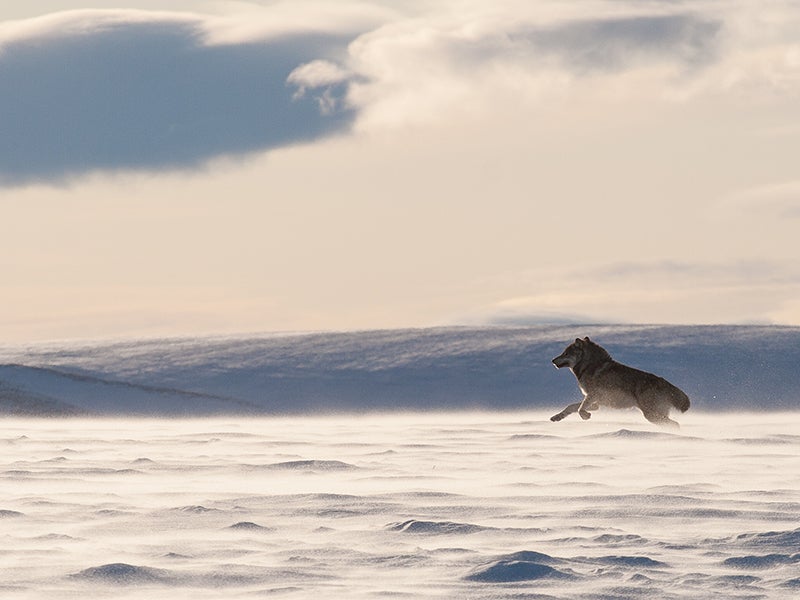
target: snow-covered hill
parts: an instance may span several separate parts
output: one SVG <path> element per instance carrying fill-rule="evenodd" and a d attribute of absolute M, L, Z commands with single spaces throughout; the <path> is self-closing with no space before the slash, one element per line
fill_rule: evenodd
<path fill-rule="evenodd" d="M 555 370 L 550 362 L 573 338 L 586 335 L 607 348 L 615 359 L 664 376 L 691 395 L 694 410 L 795 410 L 800 396 L 796 365 L 800 364 L 800 328 L 764 326 L 547 326 L 514 328 L 456 328 L 144 340 L 87 344 L 44 345 L 0 348 L 0 411 L 30 414 L 71 414 L 203 415 L 232 413 L 265 414 L 348 411 L 554 408 L 580 397 L 572 374 Z"/>

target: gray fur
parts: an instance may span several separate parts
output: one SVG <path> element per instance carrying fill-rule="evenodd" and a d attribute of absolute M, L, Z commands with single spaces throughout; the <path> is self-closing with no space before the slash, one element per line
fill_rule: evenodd
<path fill-rule="evenodd" d="M 660 425 L 679 427 L 678 423 L 669 418 L 670 408 L 676 408 L 684 413 L 690 407 L 690 400 L 683 391 L 659 376 L 624 365 L 614 360 L 604 348 L 586 338 L 577 339 L 551 362 L 558 368 L 568 367 L 572 370 L 584 395 L 583 401 L 571 404 L 559 413 L 551 417 L 551 421 L 559 421 L 576 411 L 584 419 L 589 419 L 592 411 L 601 407 L 620 408 L 638 407 L 648 421 Z"/>

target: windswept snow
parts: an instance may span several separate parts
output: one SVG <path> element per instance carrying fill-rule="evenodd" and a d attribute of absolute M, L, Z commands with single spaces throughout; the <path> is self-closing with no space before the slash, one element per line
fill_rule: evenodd
<path fill-rule="evenodd" d="M 557 372 L 550 362 L 573 338 L 587 335 L 608 349 L 617 360 L 661 375 L 685 390 L 692 399 L 693 410 L 794 410 L 800 398 L 795 372 L 800 361 L 800 328 L 757 326 L 569 326 L 512 328 L 454 328 L 214 338 L 146 340 L 76 345 L 62 344 L 0 349 L 0 411 L 15 414 L 169 415 L 280 414 L 345 411 L 503 409 L 559 408 L 581 397 L 573 378 L 566 372 Z"/>
<path fill-rule="evenodd" d="M 0 519 L 3 543 L 0 595 L 11 600 L 83 597 L 115 599 L 373 598 L 574 599 L 794 598 L 800 589 L 800 425 L 796 371 L 800 359 L 800 328 L 771 327 L 550 326 L 508 329 L 440 329 L 55 345 L 0 349 L 0 410 L 8 414 L 60 417 L 48 419 L 4 417 L 0 440 Z M 604 345 L 620 361 L 664 376 L 688 392 L 694 402 L 677 432 L 658 430 L 635 411 L 598 411 L 591 420 L 548 421 L 550 414 L 580 396 L 572 374 L 555 370 L 549 361 L 573 338 L 587 335 Z"/>
<path fill-rule="evenodd" d="M 364 598 L 576 599 L 794 598 L 800 588 L 800 421 L 796 413 L 716 414 L 686 413 L 681 433 L 664 433 L 630 413 L 610 413 L 603 420 L 550 422 L 547 413 L 458 413 L 361 416 L 144 420 L 134 419 L 6 419 L 0 438 L 0 519 L 3 542 L 0 587 L 3 599 L 20 600 L 84 597 L 119 600 L 168 599 L 322 598 L 356 600 Z"/>

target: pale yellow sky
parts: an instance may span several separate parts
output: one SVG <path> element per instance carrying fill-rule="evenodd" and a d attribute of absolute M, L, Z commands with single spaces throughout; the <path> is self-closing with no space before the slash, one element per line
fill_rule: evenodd
<path fill-rule="evenodd" d="M 688 13 L 673 7 L 645 17 L 638 3 L 583 2 L 582 18 L 553 14 L 553 4 L 475 3 L 463 14 L 445 2 L 416 3 L 410 15 L 359 4 L 346 15 L 359 23 L 345 54 L 319 55 L 350 80 L 345 102 L 356 112 L 352 126 L 305 143 L 279 144 L 231 157 L 209 155 L 199 165 L 134 168 L 121 163 L 109 171 L 101 163 L 64 179 L 40 170 L 26 180 L 0 186 L 0 214 L 6 226 L 0 245 L 4 297 L 0 323 L 6 341 L 288 330 L 372 328 L 467 323 L 520 322 L 571 314 L 602 321 L 699 323 L 720 322 L 774 322 L 800 325 L 799 225 L 800 65 L 800 10 L 787 3 L 760 10 L 757 3 L 705 4 Z M 84 6 L 74 2 L 42 2 L 0 12 L 7 19 Z M 0 29 L 0 80 L 16 46 L 2 44 L 11 27 Z M 234 21 L 242 3 L 214 3 L 215 16 Z M 208 11 L 211 3 L 178 2 L 161 8 Z M 272 6 L 264 2 L 258 17 L 268 24 Z M 150 8 L 157 3 L 129 2 L 123 8 Z"/>

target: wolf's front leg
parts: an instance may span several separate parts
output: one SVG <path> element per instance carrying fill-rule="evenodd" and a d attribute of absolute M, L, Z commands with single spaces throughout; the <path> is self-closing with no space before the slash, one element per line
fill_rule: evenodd
<path fill-rule="evenodd" d="M 563 419 L 567 416 L 573 413 L 578 411 L 582 404 L 582 402 L 577 402 L 567 406 L 564 410 L 550 418 L 551 421 L 555 422 L 559 421 Z"/>
<path fill-rule="evenodd" d="M 583 420 L 587 420 L 591 418 L 591 413 L 588 411 L 595 410 L 599 407 L 598 403 L 592 400 L 587 396 L 580 404 L 578 410 L 579 414 Z"/>

